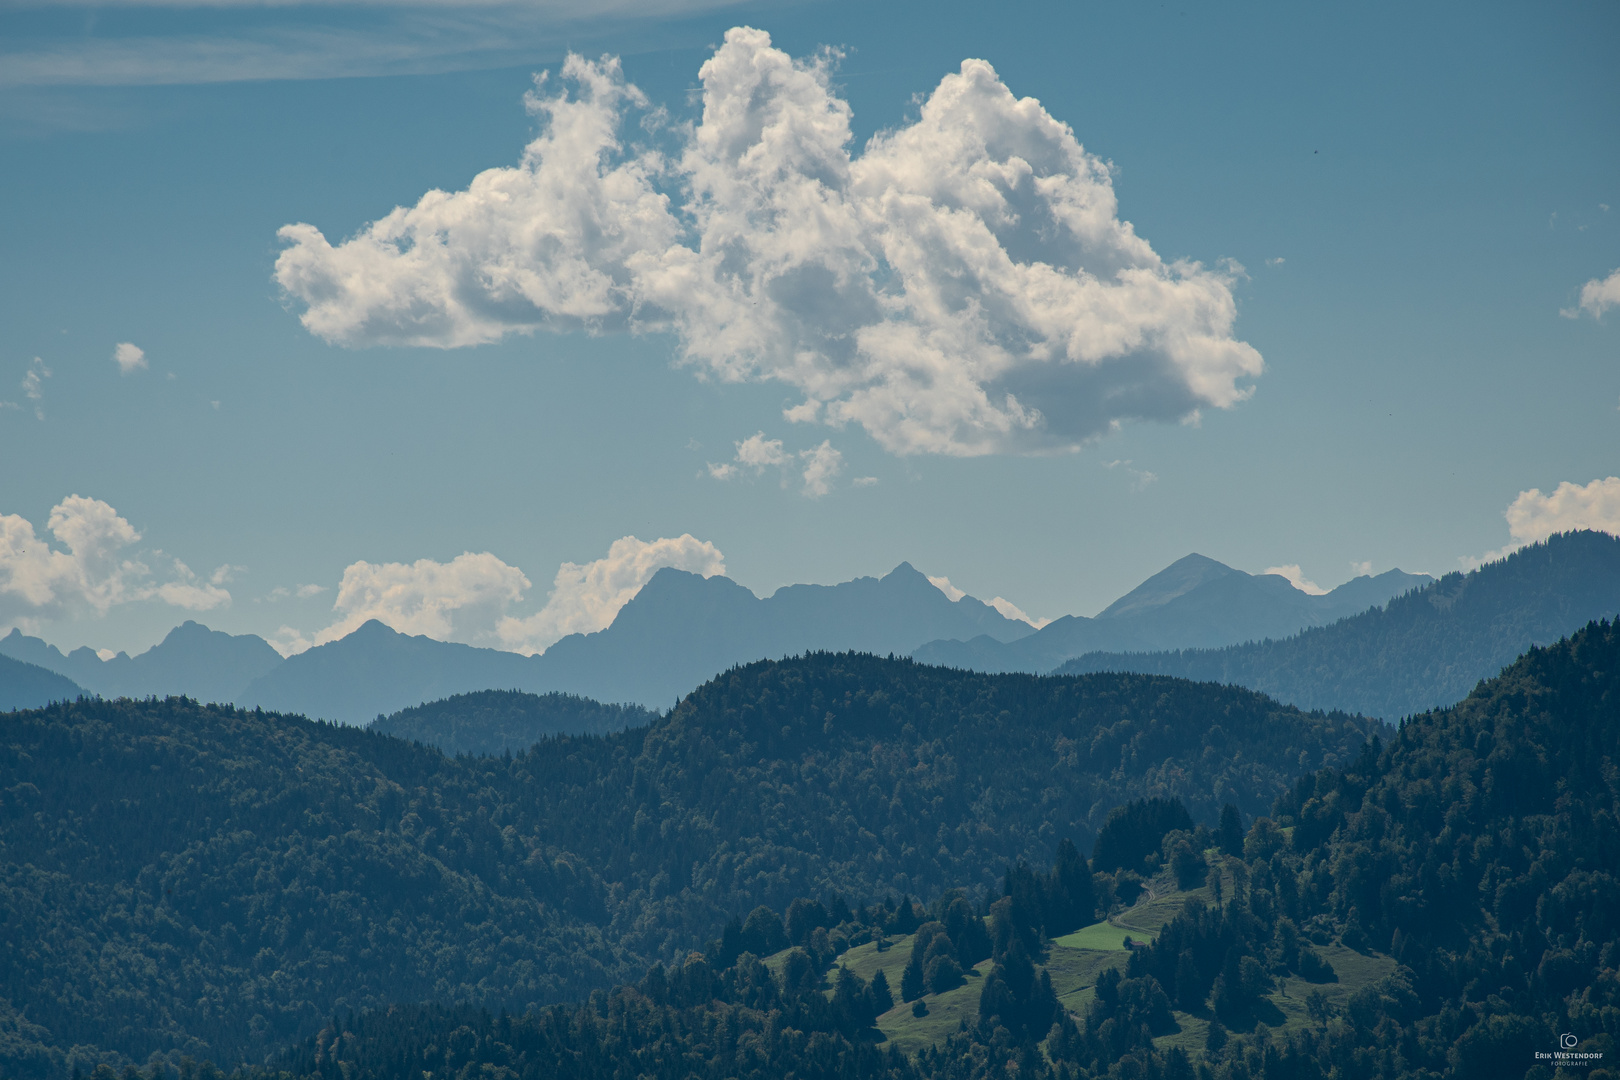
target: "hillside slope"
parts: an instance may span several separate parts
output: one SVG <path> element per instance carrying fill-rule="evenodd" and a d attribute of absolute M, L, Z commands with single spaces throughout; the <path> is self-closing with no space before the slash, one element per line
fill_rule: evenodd
<path fill-rule="evenodd" d="M 54 701 L 71 700 L 83 694 L 84 690 L 71 680 L 53 671 L 0 654 L 0 711 L 37 708 Z"/>
<path fill-rule="evenodd" d="M 1558 535 L 1468 573 L 1451 573 L 1430 585 L 1351 618 L 1289 638 L 1217 649 L 1135 654 L 1086 654 L 1063 665 L 1058 672 L 1135 671 L 1242 685 L 1304 708 L 1339 708 L 1389 720 L 1461 700 L 1480 680 L 1489 678 L 1531 646 L 1553 643 L 1591 620 L 1620 614 L 1620 537 L 1587 531 Z"/>
<path fill-rule="evenodd" d="M 1300 769 L 1346 760 L 1376 727 L 1356 717 L 1304 714 L 1243 690 L 1123 674 L 1066 679 L 973 674 L 860 655 L 819 655 L 737 668 L 711 681 L 654 724 L 606 736 L 551 738 L 513 757 L 447 758 L 437 751 L 360 729 L 178 700 L 88 700 L 8 716 L 0 735 L 0 906 L 7 928 L 0 954 L 0 1072 L 42 1076 L 111 1051 L 143 1061 L 153 1052 L 258 1060 L 283 1038 L 311 1033 L 332 1010 L 410 1000 L 465 1000 L 515 1008 L 576 996 L 626 977 L 653 958 L 677 958 L 756 905 L 837 891 L 855 899 L 993 884 L 1009 860 L 1046 861 L 1064 836 L 1085 848 L 1113 805 L 1143 795 L 1179 796 L 1206 822 L 1224 800 L 1261 811 Z"/>
<path fill-rule="evenodd" d="M 522 1080 L 624 1076 L 868 1077 L 889 1080 L 1065 1080 L 1069 1078 L 1457 1080 L 1550 1080 L 1556 1075 L 1610 1079 L 1620 1027 L 1620 896 L 1613 873 L 1620 850 L 1620 795 L 1613 769 L 1620 752 L 1620 628 L 1595 623 L 1551 647 L 1532 651 L 1455 708 L 1413 717 L 1387 747 L 1368 746 L 1349 766 L 1306 777 L 1224 850 L 1196 832 L 1165 835 L 1153 896 L 1073 933 L 1047 925 L 1083 869 L 1072 851 L 1049 876 L 1013 869 L 988 912 L 945 895 L 924 912 L 907 902 L 868 909 L 796 900 L 785 918 L 757 909 L 701 955 L 578 1005 L 499 1019 L 468 1010 L 402 1009 L 354 1016 L 289 1051 L 250 1080 L 347 1076 L 412 1080 L 495 1074 Z"/>

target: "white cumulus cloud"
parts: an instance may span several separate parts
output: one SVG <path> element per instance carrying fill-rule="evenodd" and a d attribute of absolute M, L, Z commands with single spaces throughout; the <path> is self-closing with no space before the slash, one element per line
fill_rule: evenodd
<path fill-rule="evenodd" d="M 754 28 L 734 28 L 700 71 L 703 115 L 663 150 L 626 142 L 627 118 L 649 105 L 612 59 L 568 58 L 558 92 L 541 83 L 527 101 L 544 125 L 516 167 L 489 169 L 461 192 L 430 192 L 336 245 L 307 223 L 284 226 L 275 275 L 311 332 L 340 345 L 466 346 L 540 330 L 675 331 L 683 362 L 721 381 L 777 380 L 805 397 L 785 413 L 793 422 L 858 423 L 891 452 L 964 455 L 1073 449 L 1130 419 L 1175 420 L 1244 400 L 1263 365 L 1256 350 L 1234 337 L 1236 264 L 1218 270 L 1161 258 L 1119 215 L 1110 169 L 1032 98 L 1015 98 L 988 63 L 970 59 L 933 89 L 913 123 L 880 133 L 852 156 L 851 109 L 831 88 L 834 54 L 795 61 Z M 818 492 L 834 459 L 826 453 L 806 464 L 805 491 Z"/>
<path fill-rule="evenodd" d="M 1501 559 L 1524 546 L 1535 543 L 1561 532 L 1588 529 L 1620 535 L 1620 478 L 1612 476 L 1581 485 L 1566 481 L 1561 483 L 1548 495 L 1536 488 L 1521 491 L 1504 512 L 1512 541 L 1502 548 L 1477 556 L 1461 556 L 1457 561 L 1466 570 L 1475 569 L 1486 563 Z"/>
<path fill-rule="evenodd" d="M 125 342 L 116 344 L 112 358 L 118 367 L 121 374 L 128 375 L 141 370 L 145 370 L 148 366 L 144 350 L 132 343 Z"/>
<path fill-rule="evenodd" d="M 275 634 L 267 637 L 266 641 L 284 657 L 295 655 L 314 647 L 315 642 L 295 628 L 283 624 Z"/>
<path fill-rule="evenodd" d="M 220 585 L 230 574 L 221 575 L 218 570 L 207 581 L 201 578 L 179 559 L 172 559 L 172 579 L 152 587 L 150 594 L 166 603 L 192 612 L 212 610 L 229 604 L 231 598 L 229 592 Z M 220 569 L 228 572 L 231 568 L 227 566 Z"/>
<path fill-rule="evenodd" d="M 1620 306 L 1620 269 L 1617 269 L 1606 278 L 1595 278 L 1587 282 L 1582 288 L 1576 307 L 1561 310 L 1560 314 L 1567 318 L 1577 318 L 1583 312 L 1599 319 L 1609 308 Z"/>
<path fill-rule="evenodd" d="M 725 573 L 724 556 L 714 544 L 685 535 L 646 542 L 630 535 L 615 541 L 604 558 L 583 564 L 564 562 L 557 571 L 546 605 L 529 618 L 506 617 L 498 627 L 499 636 L 507 648 L 526 653 L 540 652 L 567 634 L 596 632 L 608 626 L 621 609 L 660 569 L 671 567 L 708 577 Z"/>
<path fill-rule="evenodd" d="M 1535 488 L 1521 492 L 1504 512 L 1516 547 L 1537 542 L 1560 532 L 1589 529 L 1620 535 L 1620 476 L 1594 480 L 1584 486 L 1565 481 L 1547 495 Z"/>
<path fill-rule="evenodd" d="M 103 615 L 116 605 L 153 599 L 192 611 L 210 610 L 230 603 L 230 593 L 218 584 L 201 578 L 178 559 L 171 560 L 169 573 L 161 579 L 130 551 L 142 537 L 109 503 L 75 494 L 59 502 L 50 512 L 45 526 L 59 547 L 37 535 L 32 523 L 19 515 L 0 514 L 0 633 L 15 626 L 35 629 L 40 622 L 86 615 Z"/>
<path fill-rule="evenodd" d="M 373 618 L 400 632 L 531 654 L 540 652 L 565 635 L 603 630 L 660 568 L 673 567 L 708 576 L 725 573 L 724 556 L 713 544 L 685 535 L 646 542 L 629 535 L 614 542 L 605 557 L 586 563 L 562 562 L 547 600 L 540 610 L 525 616 L 520 613 L 531 583 L 525 573 L 490 553 L 464 553 L 446 563 L 424 558 L 409 564 L 356 562 L 346 567 L 332 607 L 338 618 L 311 637 L 286 625 L 270 641 L 284 656 L 341 638 Z M 302 598 L 325 590 L 305 584 L 296 591 Z"/>
<path fill-rule="evenodd" d="M 768 439 L 762 431 L 734 444 L 737 452 L 732 463 L 708 463 L 709 476 L 725 481 L 749 474 L 756 476 L 771 468 L 781 468 L 784 487 L 791 472 L 797 472 L 802 484 L 801 493 L 810 498 L 818 498 L 831 493 L 833 483 L 843 468 L 843 455 L 826 440 L 816 447 L 793 454 L 784 450 L 782 439 Z"/>
<path fill-rule="evenodd" d="M 834 480 L 843 470 L 842 454 L 830 445 L 830 441 L 824 440 L 820 445 L 812 449 L 801 452 L 800 456 L 803 467 L 801 476 L 803 484 L 801 491 L 807 498 L 819 498 L 830 493 Z"/>
<path fill-rule="evenodd" d="M 442 640 L 476 643 L 488 636 L 509 605 L 520 601 L 530 583 L 521 571 L 489 553 L 468 553 L 444 563 L 422 558 L 411 564 L 356 562 L 345 568 L 333 606 L 340 618 L 315 636 L 313 644 L 320 645 L 347 635 L 374 618 L 402 633 L 426 636 Z"/>

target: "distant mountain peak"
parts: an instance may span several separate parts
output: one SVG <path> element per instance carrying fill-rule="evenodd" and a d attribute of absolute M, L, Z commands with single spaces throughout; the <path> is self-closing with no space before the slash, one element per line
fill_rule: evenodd
<path fill-rule="evenodd" d="M 1206 583 L 1242 572 L 1198 553 L 1192 553 L 1176 561 L 1147 579 L 1099 613 L 1096 618 L 1113 618 L 1140 613 L 1166 604 Z"/>

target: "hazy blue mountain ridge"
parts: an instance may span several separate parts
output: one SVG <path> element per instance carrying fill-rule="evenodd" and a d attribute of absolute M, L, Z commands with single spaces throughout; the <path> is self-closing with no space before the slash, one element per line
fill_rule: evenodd
<path fill-rule="evenodd" d="M 730 579 L 663 568 L 621 609 L 611 625 L 598 633 L 569 635 L 535 657 L 403 635 L 373 620 L 347 637 L 295 655 L 248 686 L 237 702 L 359 724 L 437 698 L 492 688 L 577 695 L 605 702 L 629 702 L 655 709 L 665 708 L 721 671 L 752 661 L 824 650 L 906 654 L 941 633 L 992 634 L 1009 641 L 1034 629 L 968 596 L 953 602 L 906 562 L 882 578 L 865 577 L 831 586 L 790 585 L 763 599 Z"/>
<path fill-rule="evenodd" d="M 1225 646 L 1249 640 L 1283 637 L 1308 627 L 1324 625 L 1373 606 L 1435 579 L 1394 569 L 1377 576 L 1360 576 L 1323 595 L 1309 595 L 1276 574 L 1251 575 L 1194 553 L 1154 575 L 1094 617 L 1067 616 L 1019 640 L 1008 642 L 984 638 L 932 641 L 913 652 L 914 658 L 928 663 L 986 671 L 1048 672 L 1069 659 L 1092 652 L 1126 652 Z"/>
<path fill-rule="evenodd" d="M 122 652 L 105 661 L 87 646 L 65 654 L 40 639 L 26 636 L 16 629 L 0 640 L 0 654 L 53 671 L 70 679 L 88 691 L 107 697 L 181 694 L 208 701 L 232 702 L 251 681 L 283 663 L 281 655 L 257 635 L 230 635 L 189 620 L 174 629 L 158 644 L 133 658 Z"/>
<path fill-rule="evenodd" d="M 51 702 L 71 700 L 84 694 L 84 690 L 67 677 L 43 667 L 0 654 L 0 711 L 39 708 Z"/>
<path fill-rule="evenodd" d="M 529 658 L 515 653 L 441 641 L 423 636 L 402 634 L 376 620 L 369 620 L 349 635 L 290 657 L 267 673 L 251 682 L 239 696 L 237 703 L 357 725 L 420 703 L 491 687 L 535 689 Z"/>
<path fill-rule="evenodd" d="M 1151 652 L 1092 652 L 1073 659 L 1057 669 L 1060 674 L 1123 671 L 1168 675 L 1245 686 L 1302 708 L 1336 708 L 1391 720 L 1456 702 L 1531 646 L 1548 645 L 1593 620 L 1620 614 L 1620 538 L 1591 530 L 1557 535 L 1467 573 L 1454 573 L 1354 616 L 1293 635 L 1222 648 Z"/>

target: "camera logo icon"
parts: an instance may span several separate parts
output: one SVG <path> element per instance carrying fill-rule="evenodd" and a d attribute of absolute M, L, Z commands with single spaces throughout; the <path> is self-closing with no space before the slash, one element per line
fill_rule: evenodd
<path fill-rule="evenodd" d="M 1560 1049 L 1567 1050 L 1574 1049 L 1578 1044 L 1579 1040 L 1574 1034 L 1568 1033 L 1559 1034 L 1558 1041 Z"/>

